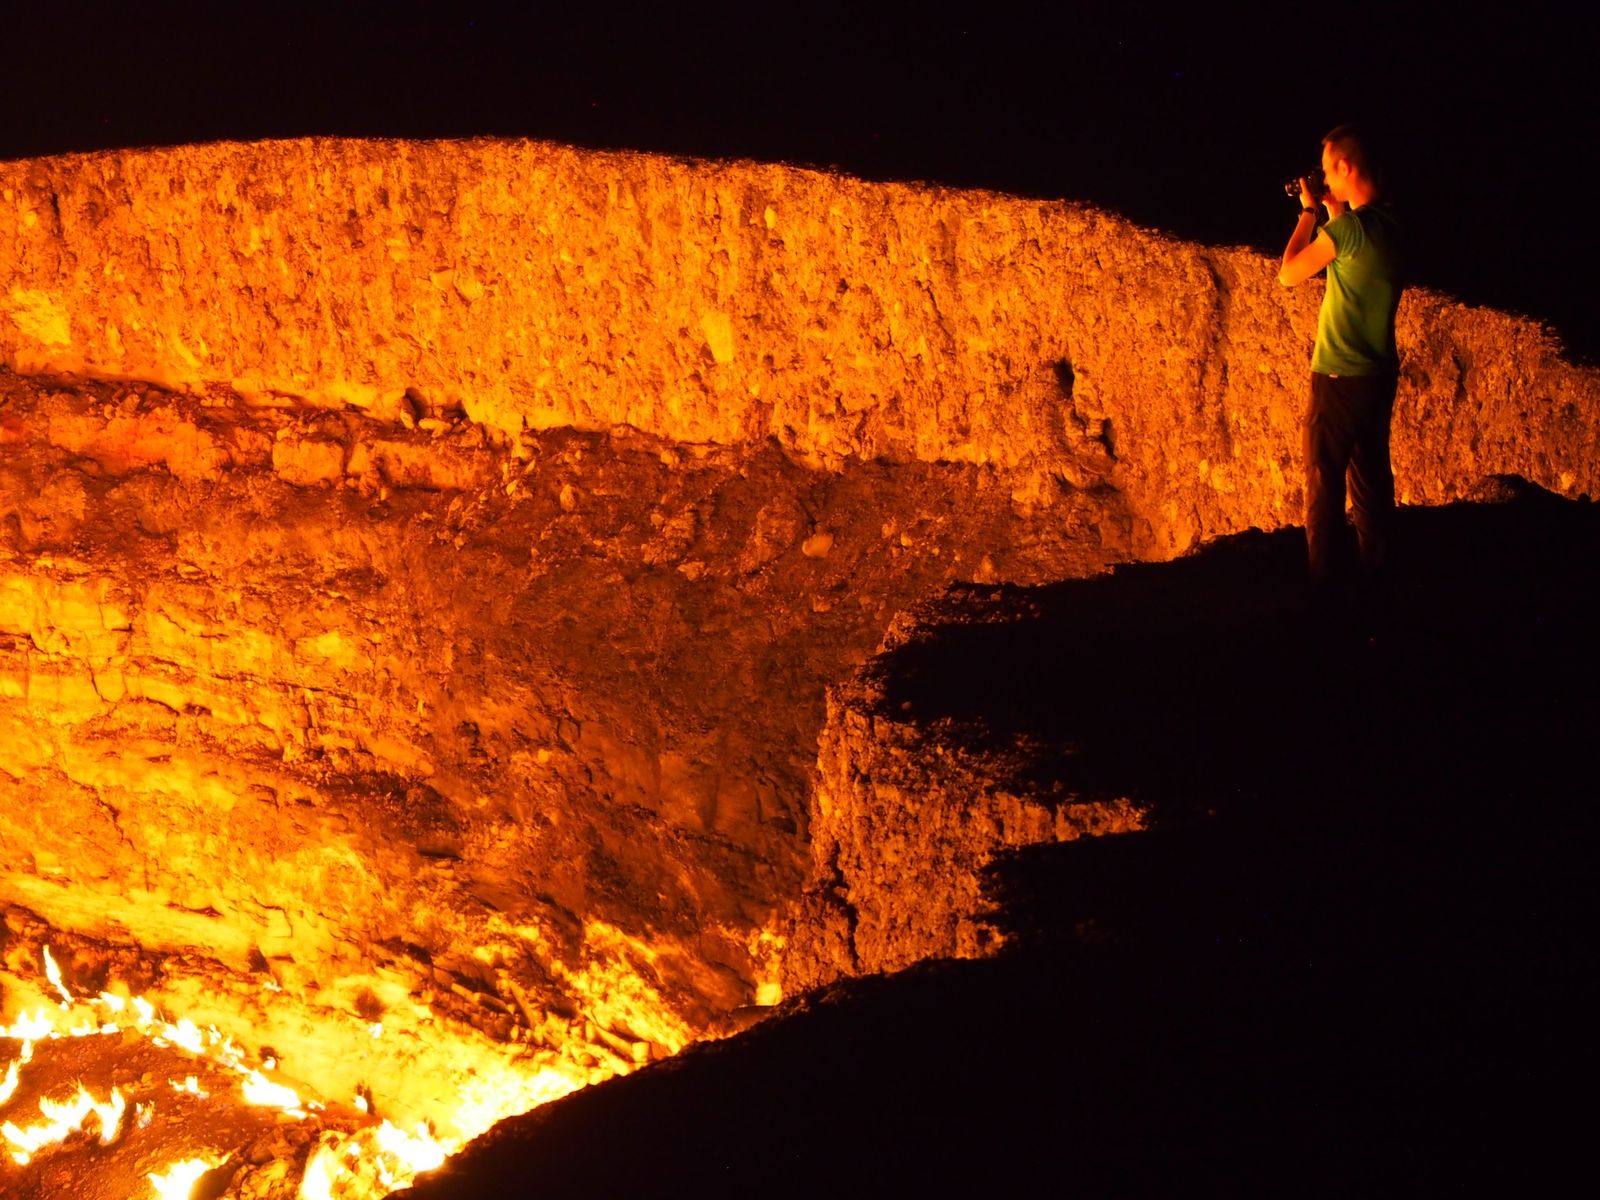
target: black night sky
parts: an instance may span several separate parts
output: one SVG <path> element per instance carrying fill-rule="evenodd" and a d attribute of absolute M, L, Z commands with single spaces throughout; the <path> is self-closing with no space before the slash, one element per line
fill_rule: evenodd
<path fill-rule="evenodd" d="M 869 178 L 923 180 L 1094 202 L 1187 237 L 1278 252 L 1293 222 L 1281 180 L 1314 163 L 1319 136 L 1338 121 L 1360 118 L 1388 140 L 1392 198 L 1406 209 L 1418 282 L 1555 322 L 1572 348 L 1592 354 L 1600 340 L 1590 279 L 1600 255 L 1585 178 L 1600 136 L 1587 35 L 1541 5 L 1160 5 L 1125 0 L 1100 4 L 976 4 L 964 15 L 932 4 L 652 6 L 507 4 L 391 5 L 54 4 L 8 15 L 6 68 L 0 71 L 0 158 L 206 140 L 321 135 L 421 137 L 526 136 L 590 145 L 832 166 Z"/>

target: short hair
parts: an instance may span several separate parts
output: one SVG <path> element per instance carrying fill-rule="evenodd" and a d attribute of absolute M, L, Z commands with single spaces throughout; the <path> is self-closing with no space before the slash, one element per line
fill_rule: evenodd
<path fill-rule="evenodd" d="M 1322 137 L 1322 143 L 1331 148 L 1337 158 L 1348 160 L 1361 176 L 1375 183 L 1380 182 L 1381 166 L 1375 153 L 1372 139 L 1363 128 L 1348 123 L 1338 125 Z"/>

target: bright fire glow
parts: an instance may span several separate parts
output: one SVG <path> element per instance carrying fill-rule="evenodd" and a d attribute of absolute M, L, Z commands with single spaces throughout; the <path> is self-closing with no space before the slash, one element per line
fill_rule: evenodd
<path fill-rule="evenodd" d="M 48 947 L 44 947 L 43 954 L 46 976 L 50 983 L 54 986 L 61 997 L 61 1001 L 64 1006 L 70 1006 L 73 1002 L 73 997 L 64 984 L 59 967 L 50 952 Z"/>
<path fill-rule="evenodd" d="M 323 1142 L 308 1161 L 297 1200 L 331 1200 L 335 1197 L 356 1194 L 358 1184 L 364 1187 L 360 1194 L 385 1195 L 396 1188 L 405 1186 L 420 1172 L 438 1167 L 457 1146 L 436 1140 L 423 1125 L 409 1134 L 386 1120 L 378 1127 L 364 1129 L 347 1137 L 333 1137 Z"/>
<path fill-rule="evenodd" d="M 422 1128 L 410 1135 L 385 1120 L 377 1131 L 376 1140 L 379 1148 L 404 1162 L 416 1173 L 436 1168 L 444 1162 L 446 1157 L 443 1147 Z"/>
<path fill-rule="evenodd" d="M 23 1041 L 19 1056 L 9 1064 L 4 1080 L 0 1082 L 0 1105 L 7 1103 L 15 1092 L 20 1078 L 20 1068 L 31 1060 L 33 1049 L 32 1041 Z"/>
<path fill-rule="evenodd" d="M 197 1056 L 204 1055 L 204 1042 L 200 1029 L 186 1018 L 182 1018 L 174 1025 L 168 1025 L 164 1031 L 164 1035 L 157 1035 L 156 1039 L 159 1044 L 164 1041 L 172 1043 Z"/>
<path fill-rule="evenodd" d="M 174 1163 L 165 1173 L 152 1173 L 147 1177 L 154 1188 L 157 1200 L 190 1200 L 194 1186 L 201 1176 L 219 1164 L 198 1158 L 194 1158 Z"/>
<path fill-rule="evenodd" d="M 0 1025 L 0 1037 L 32 1042 L 55 1036 L 57 1032 L 55 1024 L 44 1012 L 40 1011 L 32 1014 L 22 1014 L 12 1026 Z"/>
<path fill-rule="evenodd" d="M 304 1117 L 302 1101 L 296 1092 L 286 1086 L 270 1081 L 257 1070 L 250 1070 L 241 1086 L 245 1101 L 256 1105 L 279 1108 Z"/>
<path fill-rule="evenodd" d="M 509 1113 L 523 1111 L 577 1088 L 578 1081 L 558 1071 L 545 1070 L 528 1077 L 475 1078 L 461 1096 L 460 1137 L 440 1139 L 420 1124 L 408 1133 L 387 1120 L 351 1134 L 325 1133 L 323 1143 L 307 1161 L 297 1200 L 332 1200 L 336 1197 L 377 1196 L 409 1184 L 419 1172 L 435 1168 L 468 1139 Z M 125 1025 L 162 1046 L 174 1047 L 240 1074 L 240 1096 L 250 1104 L 274 1108 L 301 1119 L 320 1104 L 304 1102 L 298 1093 L 246 1064 L 244 1052 L 212 1026 L 204 1029 L 186 1017 L 171 1021 L 161 1017 L 152 1003 L 139 995 L 127 999 L 105 992 L 92 999 L 74 999 L 52 954 L 44 949 L 45 976 L 61 999 L 59 1014 L 45 1009 L 22 1015 L 10 1026 L 0 1025 L 0 1037 L 21 1040 L 21 1051 L 0 1082 L 0 1104 L 8 1101 L 17 1089 L 22 1066 L 31 1059 L 36 1040 L 117 1033 Z M 127 1102 L 118 1090 L 102 1102 L 82 1087 L 71 1101 L 40 1100 L 41 1122 L 26 1127 L 7 1121 L 0 1132 L 15 1162 L 25 1165 L 43 1147 L 62 1143 L 94 1116 L 102 1143 L 112 1141 L 120 1128 Z M 221 1160 L 190 1158 L 147 1176 L 158 1200 L 187 1200 L 198 1178 Z M 195 1074 L 169 1082 L 173 1090 L 198 1097 L 208 1096 Z M 367 1030 L 375 1039 L 383 1035 L 382 1025 L 373 1022 Z M 357 1106 L 363 1113 L 371 1107 L 358 1095 Z M 276 1065 L 269 1057 L 262 1064 L 269 1071 Z"/>
<path fill-rule="evenodd" d="M 65 1102 L 42 1098 L 38 1104 L 45 1121 L 25 1128 L 9 1121 L 0 1127 L 0 1134 L 12 1147 L 12 1158 L 20 1164 L 26 1164 L 37 1151 L 45 1146 L 59 1143 L 81 1128 L 91 1114 L 96 1117 L 102 1144 L 108 1144 L 115 1139 L 127 1103 L 119 1091 L 114 1088 L 108 1101 L 97 1101 L 82 1085 L 72 1099 Z"/>
<path fill-rule="evenodd" d="M 387 1120 L 375 1122 L 365 1095 L 351 1096 L 350 1104 L 372 1123 L 349 1133 L 325 1129 L 303 1170 L 297 1200 L 351 1200 L 381 1196 L 409 1185 L 418 1173 L 436 1168 L 466 1142 L 508 1115 L 529 1110 L 646 1059 L 652 1046 L 675 1050 L 690 1038 L 687 1028 L 659 1016 L 666 1011 L 630 967 L 650 951 L 608 927 L 588 931 L 608 962 L 593 960 L 565 976 L 586 999 L 606 998 L 594 1008 L 594 1021 L 605 1026 L 605 1041 L 621 1057 L 585 1068 L 562 1063 L 497 1071 L 468 1070 L 454 1083 L 448 1135 L 418 1121 L 407 1130 Z M 103 994 L 75 998 L 49 949 L 44 950 L 44 972 L 61 1003 L 19 1016 L 10 1027 L 0 1023 L 0 1037 L 21 1041 L 21 1051 L 0 1079 L 0 1105 L 10 1101 L 39 1040 L 137 1032 L 160 1046 L 178 1049 L 240 1076 L 238 1098 L 303 1120 L 324 1106 L 263 1075 L 277 1064 L 265 1055 L 257 1068 L 231 1039 L 186 1017 L 166 1019 L 146 997 Z M 118 1136 L 128 1103 L 118 1090 L 102 1101 L 82 1087 L 69 1101 L 39 1100 L 42 1121 L 25 1127 L 9 1120 L 0 1129 L 0 1139 L 17 1163 L 26 1165 L 40 1149 L 62 1142 L 87 1126 L 107 1144 Z M 189 1158 L 148 1176 L 156 1200 L 187 1200 L 197 1179 L 223 1159 Z M 208 1098 L 199 1074 L 186 1074 L 167 1081 L 173 1091 L 187 1097 Z M 134 1126 L 142 1128 L 155 1104 L 142 1100 Z M 372 1039 L 385 1039 L 384 1025 L 372 1021 L 366 1028 Z"/>
<path fill-rule="evenodd" d="M 307 1161 L 299 1191 L 298 1200 L 332 1200 L 335 1181 L 343 1171 L 334 1148 L 326 1144 L 319 1147 Z"/>

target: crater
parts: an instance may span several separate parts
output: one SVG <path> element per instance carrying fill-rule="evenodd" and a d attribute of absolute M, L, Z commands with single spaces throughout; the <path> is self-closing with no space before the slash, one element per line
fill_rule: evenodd
<path fill-rule="evenodd" d="M 0 167 L 0 542 L 0 909 L 9 1189 L 16 1195 L 384 1196 L 503 1118 L 750 1028 L 786 996 L 935 959 L 989 956 L 1008 935 L 984 916 L 983 871 L 1002 850 L 1144 831 L 1150 807 L 1130 790 L 1048 802 L 984 784 L 985 808 L 895 774 L 934 749 L 902 742 L 901 713 L 853 703 L 938 604 L 997 621 L 977 598 L 1171 560 L 1220 537 L 1296 521 L 1298 416 L 1315 299 L 1281 292 L 1258 254 L 1184 244 L 1080 205 L 860 180 L 773 164 L 702 162 L 511 141 L 425 143 L 312 140 L 71 156 Z M 1442 506 L 1512 473 L 1562 498 L 1596 493 L 1596 383 L 1536 324 L 1417 291 L 1402 310 L 1395 463 L 1409 505 Z"/>

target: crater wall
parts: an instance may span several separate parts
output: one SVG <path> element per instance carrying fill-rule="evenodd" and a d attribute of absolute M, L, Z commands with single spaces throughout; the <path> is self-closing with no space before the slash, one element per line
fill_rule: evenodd
<path fill-rule="evenodd" d="M 460 410 L 514 444 L 528 430 L 628 426 L 676 442 L 732 444 L 770 439 L 820 467 L 854 458 L 979 464 L 1002 477 L 1022 504 L 1052 503 L 1063 491 L 1110 483 L 1138 513 L 1138 550 L 1161 557 L 1223 532 L 1298 519 L 1298 426 L 1319 287 L 1284 292 L 1261 254 L 1186 244 L 1083 205 L 911 184 L 873 183 L 775 164 L 688 161 L 635 153 L 599 153 L 528 141 L 404 142 L 313 139 L 104 153 L 0 164 L 0 358 L 18 372 L 68 372 L 230 392 L 260 405 L 358 407 L 377 417 Z M 1437 504 L 1489 473 L 1517 473 L 1564 495 L 1597 494 L 1596 373 L 1572 367 L 1540 324 L 1413 290 L 1402 307 L 1399 335 L 1406 366 L 1396 416 L 1395 458 L 1403 500 Z"/>
<path fill-rule="evenodd" d="M 521 142 L 410 143 L 310 140 L 107 153 L 0 164 L 0 1002 L 15 1009 L 42 944 L 54 944 L 73 980 L 137 979 L 155 999 L 265 1046 L 332 1095 L 365 1087 L 380 1105 L 467 1133 L 506 1113 L 731 1028 L 789 987 L 981 948 L 978 874 L 995 848 L 1137 827 L 1128 804 L 1053 806 L 954 769 L 928 791 L 921 734 L 896 711 L 867 713 L 871 680 L 857 674 L 904 614 L 958 580 L 998 585 L 1093 575 L 1131 557 L 1165 558 L 1215 534 L 1297 519 L 1298 427 L 1317 289 L 1284 293 L 1262 255 L 1185 244 L 1081 205 L 847 178 L 772 164 L 696 162 Z M 1597 374 L 1572 367 L 1538 324 L 1417 292 L 1407 297 L 1395 455 L 1404 500 L 1448 501 L 1488 474 L 1517 473 L 1565 495 L 1595 491 Z"/>
<path fill-rule="evenodd" d="M 1052 806 L 954 770 L 928 791 L 919 732 L 894 712 L 865 714 L 871 681 L 857 675 L 904 614 L 959 580 L 997 586 L 1093 575 L 1130 558 L 1163 558 L 1238 528 L 1297 520 L 1298 426 L 1318 289 L 1283 292 L 1262 255 L 1185 244 L 1085 206 L 910 184 L 876 184 L 773 164 L 696 162 L 512 141 L 423 143 L 310 140 L 77 155 L 0 165 L 0 987 L 7 1007 L 47 941 L 80 981 L 118 969 L 238 1037 L 254 1036 L 338 1094 L 365 1085 L 381 1103 L 469 1131 L 540 1096 L 620 1072 L 740 1022 L 783 990 L 981 946 L 978 875 L 994 848 L 1136 827 L 1129 805 Z M 1417 290 L 1406 298 L 1395 453 L 1402 499 L 1429 504 L 1462 496 L 1483 476 L 1516 473 L 1563 494 L 1597 493 L 1597 373 L 1570 366 L 1540 325 Z M 516 1086 L 462 1115 L 459 1092 L 509 1073 Z"/>

